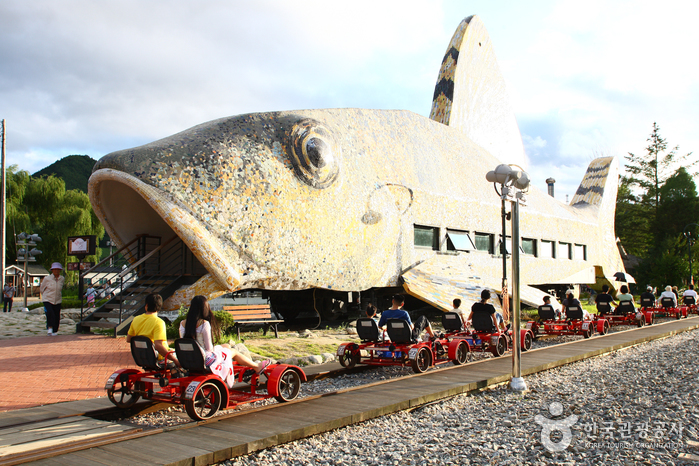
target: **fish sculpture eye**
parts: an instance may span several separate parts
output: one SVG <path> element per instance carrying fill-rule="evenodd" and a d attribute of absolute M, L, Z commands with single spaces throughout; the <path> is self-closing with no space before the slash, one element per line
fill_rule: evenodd
<path fill-rule="evenodd" d="M 332 132 L 315 119 L 303 119 L 295 123 L 288 135 L 288 143 L 292 164 L 297 175 L 303 182 L 317 189 L 322 189 L 331 185 L 337 178 L 339 171 L 339 161 L 341 150 L 334 138 Z"/>

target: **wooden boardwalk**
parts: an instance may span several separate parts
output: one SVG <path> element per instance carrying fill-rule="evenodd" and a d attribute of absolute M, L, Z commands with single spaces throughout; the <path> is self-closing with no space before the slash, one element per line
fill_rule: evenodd
<path fill-rule="evenodd" d="M 508 381 L 511 376 L 512 357 L 505 357 L 482 360 L 462 366 L 451 366 L 421 374 L 381 382 L 344 391 L 340 393 L 317 396 L 283 404 L 275 404 L 241 413 L 233 417 L 222 420 L 214 420 L 180 429 L 54 457 L 32 463 L 44 465 L 134 465 L 145 464 L 196 465 L 212 463 L 388 414 L 450 396 L 466 393 L 494 384 Z M 539 349 L 522 353 L 521 369 L 524 376 L 648 341 L 699 328 L 699 316 L 645 327 Z"/>

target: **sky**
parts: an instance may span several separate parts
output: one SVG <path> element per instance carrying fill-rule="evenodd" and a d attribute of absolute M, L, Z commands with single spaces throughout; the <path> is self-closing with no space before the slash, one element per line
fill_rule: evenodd
<path fill-rule="evenodd" d="M 556 178 L 556 199 L 572 198 L 590 161 L 599 156 L 618 156 L 622 164 L 627 153 L 643 154 L 654 122 L 671 147 L 679 145 L 679 153 L 699 152 L 699 134 L 694 129 L 699 116 L 699 76 L 696 55 L 699 31 L 695 24 L 699 3 L 673 0 L 658 2 L 609 0 L 605 1 L 431 1 L 225 0 L 0 0 L 0 119 L 7 119 L 7 164 L 33 173 L 69 154 L 86 154 L 98 159 L 107 153 L 148 143 L 212 119 L 252 112 L 321 108 L 407 109 L 428 118 L 440 64 L 454 31 L 463 18 L 477 13 L 489 32 L 520 130 L 528 160 L 525 166 L 535 187 L 546 190 L 545 178 Z"/>

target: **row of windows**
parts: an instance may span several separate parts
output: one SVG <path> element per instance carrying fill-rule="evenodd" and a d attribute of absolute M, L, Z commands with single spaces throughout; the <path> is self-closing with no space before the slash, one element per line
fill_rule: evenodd
<path fill-rule="evenodd" d="M 522 237 L 520 244 L 520 252 L 527 255 L 531 255 L 536 257 L 587 260 L 587 249 L 586 245 L 535 239 Z M 499 253 L 502 246 L 499 238 L 496 245 L 495 240 L 495 235 L 490 233 L 473 232 L 473 236 L 466 231 L 447 229 L 447 251 L 483 251 L 492 254 Z M 439 228 L 419 225 L 414 225 L 414 246 L 419 247 L 424 247 L 439 251 Z M 512 244 L 511 236 L 507 236 L 505 240 L 505 246 L 507 254 L 511 254 Z"/>

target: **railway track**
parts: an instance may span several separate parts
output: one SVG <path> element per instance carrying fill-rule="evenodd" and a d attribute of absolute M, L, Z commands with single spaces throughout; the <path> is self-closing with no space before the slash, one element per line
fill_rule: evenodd
<path fill-rule="evenodd" d="M 320 400 L 345 397 L 351 392 L 371 388 L 382 390 L 382 386 L 418 376 L 409 376 L 307 396 L 289 403 L 281 404 L 274 403 L 263 406 L 225 412 L 210 420 L 198 422 L 188 421 L 175 426 L 159 427 L 136 427 L 127 423 L 130 417 L 148 412 L 159 410 L 168 405 L 151 403 L 141 403 L 126 417 L 115 422 L 108 420 L 115 415 L 116 409 L 75 415 L 57 416 L 53 418 L 18 423 L 0 428 L 0 465 L 9 465 L 20 464 L 128 441 L 161 434 L 188 431 L 215 425 L 219 427 L 226 425 L 226 421 L 233 419 L 246 419 L 278 410 L 288 410 L 289 405 L 304 403 L 312 404 L 313 400 Z M 341 369 L 338 365 L 336 369 L 310 374 L 309 379 L 314 380 L 338 377 L 348 373 L 348 369 Z M 485 382 L 480 382 L 480 387 L 504 381 L 510 376 L 506 372 L 505 376 L 486 378 Z M 476 362 L 494 361 L 498 367 L 509 367 L 509 358 L 494 358 Z M 617 326 L 614 333 L 621 331 L 633 340 L 633 334 L 644 329 L 632 329 L 625 332 Z M 587 357 L 615 350 L 614 346 L 590 353 Z M 550 362 L 529 371 L 529 373 L 554 367 Z M 359 366 L 350 370 L 356 372 L 370 369 L 370 366 Z M 430 371 L 423 375 L 442 373 L 444 370 Z M 566 346 L 571 343 L 559 343 L 548 347 Z M 684 325 L 687 329 L 699 326 L 699 321 L 695 325 Z M 567 349 L 553 352 L 566 353 Z M 658 322 L 654 327 L 661 327 L 662 323 Z M 661 336 L 667 332 L 655 332 Z M 556 337 L 564 339 L 573 339 L 570 337 Z M 590 343 L 596 338 L 585 340 Z"/>

